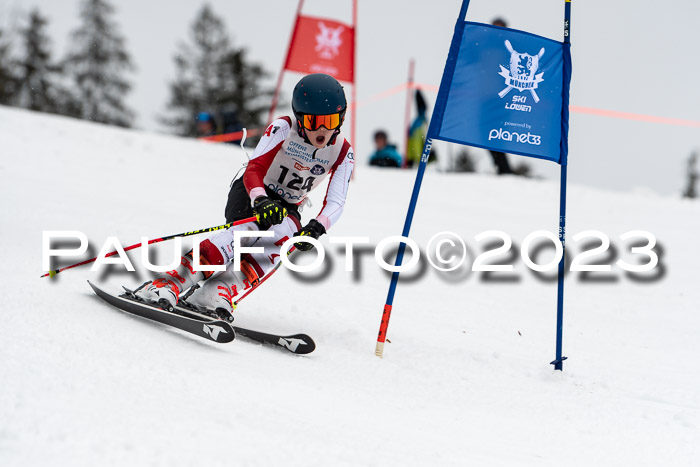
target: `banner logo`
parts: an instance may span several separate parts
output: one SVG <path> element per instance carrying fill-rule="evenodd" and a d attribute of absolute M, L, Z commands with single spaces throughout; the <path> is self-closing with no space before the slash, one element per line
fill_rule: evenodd
<path fill-rule="evenodd" d="M 503 130 L 503 128 L 490 130 L 488 140 L 490 141 L 494 139 L 511 142 L 515 142 L 538 146 L 541 144 L 541 136 L 529 132 L 525 133 L 512 132 Z"/>
<path fill-rule="evenodd" d="M 540 99 L 535 91 L 542 81 L 544 72 L 537 74 L 539 66 L 539 62 L 545 51 L 544 47 L 540 50 L 538 54 L 533 56 L 525 53 L 520 53 L 514 50 L 509 40 L 505 40 L 505 45 L 511 55 L 510 58 L 509 70 L 499 64 L 501 71 L 499 75 L 505 78 L 506 87 L 498 94 L 500 98 L 505 97 L 513 88 L 521 92 L 526 90 L 530 92 L 535 102 L 538 103 Z"/>
<path fill-rule="evenodd" d="M 315 36 L 317 44 L 315 48 L 321 58 L 328 60 L 332 59 L 339 54 L 339 49 L 342 44 L 340 36 L 345 29 L 342 25 L 336 28 L 328 27 L 322 22 L 318 22 L 320 33 Z"/>
<path fill-rule="evenodd" d="M 280 337 L 278 344 L 285 347 L 291 351 L 295 353 L 299 345 L 308 345 L 304 340 L 295 338 L 286 338 Z"/>
<path fill-rule="evenodd" d="M 221 327 L 213 325 L 204 324 L 203 327 L 203 331 L 210 336 L 216 341 L 217 340 L 220 333 L 227 334 L 228 332 Z"/>

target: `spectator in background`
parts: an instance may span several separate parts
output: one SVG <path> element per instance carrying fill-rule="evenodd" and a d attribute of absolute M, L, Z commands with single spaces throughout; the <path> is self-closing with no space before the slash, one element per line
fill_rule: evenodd
<path fill-rule="evenodd" d="M 410 126 L 406 152 L 406 166 L 409 168 L 419 164 L 423 151 L 428 128 L 427 111 L 427 104 L 420 90 L 416 90 L 415 95 L 417 115 Z M 427 163 L 431 163 L 437 160 L 437 155 L 433 147 L 431 148 L 430 155 Z"/>
<path fill-rule="evenodd" d="M 698 158 L 697 153 L 693 153 L 690 157 L 688 164 L 687 174 L 688 176 L 688 186 L 682 196 L 692 199 L 697 198 L 697 191 L 695 187 L 697 181 L 699 177 L 698 171 L 696 169 Z"/>
<path fill-rule="evenodd" d="M 503 18 L 497 17 L 492 21 L 492 25 L 500 27 L 507 27 L 507 24 Z"/>
<path fill-rule="evenodd" d="M 388 167 L 401 167 L 403 162 L 402 158 L 396 150 L 396 146 L 388 143 L 388 137 L 386 132 L 382 130 L 375 131 L 374 137 L 376 149 L 369 159 L 369 164 L 373 166 Z"/>
<path fill-rule="evenodd" d="M 508 174 L 512 174 L 513 172 L 508 161 L 506 154 L 502 152 L 491 150 L 489 150 L 497 170 L 498 175 Z"/>
<path fill-rule="evenodd" d="M 197 125 L 197 132 L 199 137 L 211 136 L 216 134 L 216 123 L 213 117 L 210 113 L 206 112 L 200 112 L 195 118 Z"/>
<path fill-rule="evenodd" d="M 220 114 L 223 129 L 222 130 L 222 134 L 237 132 L 243 130 L 244 126 L 240 121 L 236 112 L 234 111 L 225 111 Z"/>
<path fill-rule="evenodd" d="M 507 157 L 505 153 L 496 151 L 490 150 L 490 153 L 497 170 L 498 175 L 509 174 L 513 173 L 511 168 Z M 507 27 L 507 23 L 501 18 L 496 18 L 492 21 L 492 25 L 499 27 Z"/>

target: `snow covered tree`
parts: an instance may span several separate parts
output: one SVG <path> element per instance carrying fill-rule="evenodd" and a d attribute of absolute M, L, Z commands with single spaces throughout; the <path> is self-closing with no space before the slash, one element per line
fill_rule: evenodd
<path fill-rule="evenodd" d="M 13 72 L 13 67 L 10 55 L 10 44 L 3 36 L 3 31 L 0 29 L 0 104 L 8 105 L 13 94 L 16 82 L 16 79 Z"/>
<path fill-rule="evenodd" d="M 206 3 L 198 13 L 191 27 L 191 43 L 180 43 L 179 51 L 175 57 L 176 78 L 170 85 L 171 94 L 167 107 L 168 113 L 161 120 L 180 134 L 192 136 L 197 134 L 195 116 L 200 112 L 207 112 L 220 118 L 234 115 L 241 125 L 256 126 L 260 124 L 260 114 L 270 105 L 263 102 L 265 96 L 271 95 L 270 91 L 262 90 L 259 82 L 267 75 L 260 65 L 248 63 L 245 58 L 245 50 L 232 48 L 224 23 Z M 222 127 L 228 126 L 226 121 L 219 121 Z"/>
<path fill-rule="evenodd" d="M 17 106 L 37 111 L 56 113 L 60 110 L 61 94 L 58 83 L 61 70 L 60 66 L 51 60 L 50 40 L 46 33 L 47 20 L 42 16 L 38 10 L 34 9 L 29 16 L 28 24 L 19 30 L 22 46 L 22 54 L 14 64 L 16 72 L 16 87 L 10 102 Z"/>
<path fill-rule="evenodd" d="M 134 69 L 130 56 L 126 50 L 123 37 L 119 33 L 116 25 L 111 18 L 115 10 L 107 0 L 82 0 L 80 15 L 82 23 L 72 34 L 71 49 L 65 61 L 66 70 L 71 76 L 74 82 L 74 93 L 79 106 L 75 111 L 77 117 L 97 122 L 129 127 L 134 117 L 133 112 L 125 105 L 124 98 L 132 86 L 123 75 Z"/>

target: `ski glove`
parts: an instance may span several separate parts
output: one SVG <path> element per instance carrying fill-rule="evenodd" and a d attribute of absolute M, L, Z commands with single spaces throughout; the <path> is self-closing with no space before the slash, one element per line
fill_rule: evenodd
<path fill-rule="evenodd" d="M 298 232 L 295 233 L 295 236 L 308 236 L 317 239 L 322 235 L 326 233 L 325 227 L 320 223 L 313 218 L 309 223 Z M 302 251 L 307 251 L 313 248 L 313 244 L 306 242 L 298 242 L 294 244 L 296 248 Z"/>
<path fill-rule="evenodd" d="M 258 196 L 254 202 L 254 209 L 258 223 L 263 230 L 267 230 L 273 225 L 280 224 L 288 214 L 287 210 L 280 203 L 265 196 Z"/>

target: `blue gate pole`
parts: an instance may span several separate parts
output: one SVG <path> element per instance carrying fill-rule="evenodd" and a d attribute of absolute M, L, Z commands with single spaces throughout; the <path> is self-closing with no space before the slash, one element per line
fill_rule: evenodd
<path fill-rule="evenodd" d="M 419 165 L 411 199 L 405 221 L 402 236 L 407 237 L 409 235 L 415 209 L 425 170 L 432 146 L 432 138 L 426 138 L 422 157 Z M 400 272 L 394 270 L 392 277 L 386 301 L 384 308 L 375 350 L 375 355 L 379 357 L 383 357 L 383 350 L 390 318 L 392 306 Z M 406 243 L 400 243 L 395 263 L 395 267 L 401 267 L 406 247 Z"/>
<path fill-rule="evenodd" d="M 408 237 L 425 170 L 433 142 L 433 136 L 439 134 L 439 129 L 442 123 L 442 117 L 447 100 L 450 84 L 456 63 L 465 23 L 465 19 L 470 0 L 463 0 L 455 26 L 455 30 L 448 54 L 447 62 L 434 108 L 415 182 L 402 234 L 403 237 Z M 400 272 L 393 272 L 386 303 L 384 307 L 374 355 L 382 357 L 394 297 Z M 399 248 L 394 266 L 401 267 L 407 243 L 400 242 Z"/>
<path fill-rule="evenodd" d="M 555 360 L 551 362 L 555 370 L 563 370 L 563 362 L 567 357 L 562 356 L 563 324 L 563 309 L 564 287 L 565 265 L 565 239 L 566 205 L 567 171 L 567 161 L 565 157 L 564 160 L 560 160 L 561 167 L 560 180 L 560 203 L 559 226 L 559 237 L 562 247 L 563 254 L 558 267 L 557 319 L 556 332 L 556 355 Z M 565 0 L 564 44 L 570 44 L 570 29 L 571 7 L 571 0 Z M 568 98 L 563 102 L 563 106 L 568 106 Z M 565 111 L 568 119 L 568 108 Z M 561 138 L 565 138 L 564 134 Z"/>
<path fill-rule="evenodd" d="M 568 358 L 562 356 L 563 320 L 564 277 L 565 275 L 565 231 L 566 209 L 567 168 L 567 165 L 561 164 L 560 187 L 560 204 L 559 227 L 559 237 L 562 247 L 562 256 L 558 268 L 558 282 L 557 305 L 556 346 L 556 359 L 550 363 L 554 365 L 555 370 L 563 370 L 563 361 Z"/>

